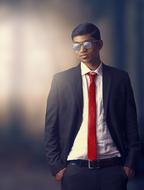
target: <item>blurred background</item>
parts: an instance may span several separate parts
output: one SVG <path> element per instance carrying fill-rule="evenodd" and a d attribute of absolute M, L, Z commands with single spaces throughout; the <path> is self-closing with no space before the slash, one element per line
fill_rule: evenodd
<path fill-rule="evenodd" d="M 44 137 L 44 126 L 46 103 L 50 87 L 52 77 L 55 72 L 67 69 L 78 64 L 71 47 L 71 40 L 70 36 L 71 32 L 75 26 L 82 22 L 93 22 L 100 28 L 104 45 L 101 53 L 102 59 L 105 64 L 112 65 L 125 70 L 129 72 L 133 87 L 137 106 L 140 138 L 143 143 L 144 139 L 144 100 L 143 96 L 144 92 L 144 31 L 144 0 L 93 0 L 89 1 L 85 0 L 75 0 L 71 1 L 65 0 L 1 0 L 0 3 L 0 190 L 55 190 L 60 188 L 60 185 L 55 182 L 54 178 L 50 175 L 45 158 L 44 147 L 43 143 Z M 144 169 L 142 157 L 138 165 L 137 177 L 129 182 L 128 187 L 129 190 L 143 190 L 144 180 Z"/>

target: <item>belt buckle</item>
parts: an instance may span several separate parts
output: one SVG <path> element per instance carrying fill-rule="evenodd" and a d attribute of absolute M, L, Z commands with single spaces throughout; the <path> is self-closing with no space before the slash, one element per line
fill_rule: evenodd
<path fill-rule="evenodd" d="M 89 169 L 93 169 L 95 168 L 91 165 L 92 161 L 90 160 L 88 160 L 88 167 Z"/>
<path fill-rule="evenodd" d="M 88 160 L 88 168 L 91 169 L 97 169 L 95 168 L 99 169 L 100 167 L 99 160 L 96 160 L 96 163 L 94 164 L 95 161 Z"/>

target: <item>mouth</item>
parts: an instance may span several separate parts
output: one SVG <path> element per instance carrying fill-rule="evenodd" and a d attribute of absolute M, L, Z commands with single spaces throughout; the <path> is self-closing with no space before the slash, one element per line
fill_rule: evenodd
<path fill-rule="evenodd" d="M 80 58 L 85 59 L 89 56 L 86 54 L 82 54 L 81 53 Z"/>

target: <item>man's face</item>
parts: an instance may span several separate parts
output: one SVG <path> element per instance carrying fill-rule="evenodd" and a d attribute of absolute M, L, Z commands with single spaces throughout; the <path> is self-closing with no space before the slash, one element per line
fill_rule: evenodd
<path fill-rule="evenodd" d="M 100 40 L 96 40 L 92 37 L 91 36 L 90 34 L 85 34 L 87 35 L 83 35 L 75 36 L 73 39 L 73 47 L 75 52 L 77 56 L 80 60 L 81 62 L 91 64 L 95 63 L 99 57 L 99 52 L 102 47 L 102 41 Z"/>

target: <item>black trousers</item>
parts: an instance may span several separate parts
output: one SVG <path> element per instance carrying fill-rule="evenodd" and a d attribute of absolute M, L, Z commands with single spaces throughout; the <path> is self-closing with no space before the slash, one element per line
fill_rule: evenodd
<path fill-rule="evenodd" d="M 89 169 L 85 167 L 80 167 L 76 165 L 68 165 L 65 171 L 61 184 L 61 189 L 64 190 L 126 190 L 127 188 L 127 183 L 128 179 L 124 171 L 123 166 L 117 166 L 102 168 L 93 169 Z"/>

